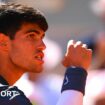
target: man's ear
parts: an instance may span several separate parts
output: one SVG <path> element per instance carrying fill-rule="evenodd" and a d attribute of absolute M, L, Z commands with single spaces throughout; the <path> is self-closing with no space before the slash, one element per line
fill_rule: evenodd
<path fill-rule="evenodd" d="M 9 38 L 9 37 L 2 33 L 0 33 L 0 49 L 2 49 L 2 51 L 8 51 Z"/>

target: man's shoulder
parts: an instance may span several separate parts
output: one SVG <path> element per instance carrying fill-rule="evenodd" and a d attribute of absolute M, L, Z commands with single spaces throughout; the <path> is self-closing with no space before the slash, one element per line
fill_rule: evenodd
<path fill-rule="evenodd" d="M 0 105 L 32 105 L 29 100 L 24 94 L 24 93 L 15 86 L 1 85 L 0 86 Z"/>

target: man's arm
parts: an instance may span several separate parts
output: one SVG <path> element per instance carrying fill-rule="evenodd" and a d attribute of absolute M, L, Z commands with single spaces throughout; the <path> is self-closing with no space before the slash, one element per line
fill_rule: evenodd
<path fill-rule="evenodd" d="M 87 74 L 87 70 L 89 66 L 89 65 L 91 62 L 92 55 L 92 51 L 89 49 L 87 49 L 86 45 L 81 43 L 80 41 L 76 42 L 75 43 L 72 39 L 68 44 L 67 51 L 63 60 L 63 64 L 67 69 L 66 74 L 65 72 L 65 76 L 62 87 L 62 93 L 60 98 L 57 104 L 58 105 L 82 105 L 83 103 L 83 96 L 85 93 L 85 86 Z"/>
<path fill-rule="evenodd" d="M 58 105 L 82 105 L 83 101 L 83 94 L 81 92 L 73 90 L 68 90 L 66 91 L 65 91 L 62 93 L 60 98 L 57 104 Z"/>

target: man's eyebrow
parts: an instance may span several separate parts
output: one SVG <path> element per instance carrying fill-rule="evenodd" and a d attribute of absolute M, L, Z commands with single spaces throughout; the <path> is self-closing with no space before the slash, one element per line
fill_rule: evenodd
<path fill-rule="evenodd" d="M 25 33 L 29 33 L 34 32 L 38 34 L 40 34 L 40 32 L 34 29 L 33 30 L 29 30 Z M 41 36 L 44 37 L 46 35 L 44 34 Z"/>
<path fill-rule="evenodd" d="M 40 34 L 40 32 L 34 29 L 35 30 L 28 30 L 26 33 L 34 32 L 38 34 Z"/>

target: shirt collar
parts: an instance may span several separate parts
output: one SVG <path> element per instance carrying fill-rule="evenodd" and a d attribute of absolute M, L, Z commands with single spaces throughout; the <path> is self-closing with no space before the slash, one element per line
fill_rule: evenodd
<path fill-rule="evenodd" d="M 4 85 L 9 85 L 7 81 L 0 75 L 0 83 Z"/>

